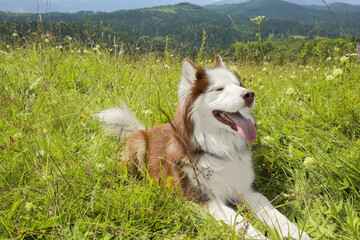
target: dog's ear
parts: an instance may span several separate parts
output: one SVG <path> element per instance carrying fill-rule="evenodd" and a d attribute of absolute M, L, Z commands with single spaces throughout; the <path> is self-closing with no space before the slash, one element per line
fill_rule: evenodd
<path fill-rule="evenodd" d="M 220 55 L 216 55 L 215 59 L 214 68 L 219 67 L 225 67 L 226 65 L 224 64 Z"/>
<path fill-rule="evenodd" d="M 178 90 L 178 95 L 181 102 L 187 95 L 190 92 L 195 80 L 196 80 L 196 74 L 197 68 L 195 64 L 190 60 L 185 58 L 182 64 L 181 74 L 179 87 Z"/>

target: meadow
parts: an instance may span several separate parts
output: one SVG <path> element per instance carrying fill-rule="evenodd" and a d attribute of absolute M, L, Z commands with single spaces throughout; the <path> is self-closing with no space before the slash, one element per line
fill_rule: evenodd
<path fill-rule="evenodd" d="M 157 53 L 122 53 L 115 47 L 110 51 L 99 46 L 75 48 L 70 45 L 63 47 L 44 39 L 41 43 L 28 43 L 23 46 L 9 45 L 0 51 L 0 235 L 1 239 L 237 239 L 243 236 L 222 223 L 218 224 L 197 205 L 175 197 L 170 186 L 161 187 L 149 177 L 142 181 L 127 175 L 120 163 L 122 144 L 116 136 L 106 135 L 93 115 L 106 108 L 117 106 L 124 101 L 147 127 L 168 121 L 166 114 L 171 117 L 177 107 L 177 97 L 176 93 L 182 59 L 177 54 L 166 52 L 164 56 Z M 303 66 L 296 62 L 279 65 L 269 62 L 237 61 L 224 57 L 225 62 L 245 79 L 245 85 L 256 92 L 255 118 L 257 122 L 258 138 L 253 145 L 258 190 L 265 194 L 282 213 L 310 234 L 313 239 L 360 239 L 360 83 L 360 61 L 354 50 L 347 56 L 333 56 L 325 61 L 314 60 Z M 280 239 L 273 231 L 261 225 L 250 212 L 245 212 L 246 218 L 258 228 L 267 233 L 270 239 Z M 210 68 L 213 60 L 205 53 L 196 62 Z"/>

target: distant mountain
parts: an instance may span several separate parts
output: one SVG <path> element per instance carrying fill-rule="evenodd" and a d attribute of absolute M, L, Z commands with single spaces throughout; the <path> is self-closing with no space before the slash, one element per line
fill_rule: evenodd
<path fill-rule="evenodd" d="M 190 2 L 194 4 L 201 5 L 205 5 L 210 3 L 213 1 L 205 0 L 137 0 L 67 0 L 0 0 L 0 11 L 8 12 L 27 13 L 31 13 L 58 12 L 65 12 L 88 11 L 101 11 L 110 12 L 120 10 L 139 9 L 149 7 L 160 6 L 164 5 L 177 4 L 183 2 Z"/>
<path fill-rule="evenodd" d="M 41 13 L 43 23 L 76 22 L 82 24 L 90 24 L 121 32 L 125 32 L 134 36 L 146 36 L 157 41 L 164 41 L 166 36 L 183 48 L 190 46 L 201 46 L 203 30 L 207 33 L 206 43 L 208 47 L 223 49 L 228 47 L 236 41 L 256 41 L 257 28 L 249 19 L 258 16 L 266 16 L 261 26 L 263 39 L 269 36 L 275 37 L 285 37 L 291 35 L 298 35 L 310 37 L 328 37 L 335 38 L 344 36 L 349 37 L 353 36 L 360 37 L 360 6 L 349 5 L 343 3 L 329 4 L 331 11 L 325 6 L 306 6 L 280 0 L 251 0 L 243 3 L 231 4 L 199 6 L 194 4 L 184 3 L 132 10 L 122 10 L 108 13 L 102 12 L 83 11 L 74 13 Z M 6 27 L 9 22 L 19 22 L 23 21 L 36 23 L 38 19 L 38 14 L 20 14 L 0 12 L 0 20 Z M 74 34 L 66 33 L 70 36 Z"/>
<path fill-rule="evenodd" d="M 227 4 L 219 6 L 208 6 L 209 9 L 216 9 L 233 16 L 237 16 L 239 15 L 253 17 L 260 16 L 264 16 L 274 18 L 286 19 L 294 21 L 313 21 L 330 18 L 332 14 L 328 11 L 321 11 L 323 10 L 318 8 L 314 9 L 310 9 L 309 7 L 303 6 L 288 2 L 279 0 L 252 0 L 237 4 Z"/>
<path fill-rule="evenodd" d="M 219 5 L 230 4 L 234 4 L 241 3 L 249 1 L 250 0 L 222 0 L 220 1 L 214 2 L 213 5 Z"/>
<path fill-rule="evenodd" d="M 329 4 L 338 3 L 343 3 L 353 5 L 360 5 L 360 1 L 358 0 L 323 0 L 325 1 L 319 0 L 286 0 L 289 2 L 301 5 L 319 5 L 324 6 L 325 4 L 325 3 L 329 5 Z"/>
<path fill-rule="evenodd" d="M 232 16 L 247 16 L 251 17 L 262 16 L 266 16 L 266 18 L 275 18 L 300 22 L 332 21 L 335 20 L 359 22 L 360 20 L 360 6 L 351 5 L 342 3 L 334 3 L 329 5 L 331 11 L 325 6 L 310 6 L 300 5 L 286 1 L 278 0 L 251 0 L 243 3 L 219 5 L 211 5 L 205 6 L 209 9 L 221 11 L 225 14 L 228 14 Z"/>
<path fill-rule="evenodd" d="M 172 0 L 97 0 L 0 0 L 0 11 L 22 13 L 33 13 L 56 12 L 66 12 L 89 11 L 101 11 L 110 12 L 120 10 L 138 9 L 151 7 L 177 4 L 183 2 L 189 2 L 198 5 L 203 6 L 211 4 L 218 5 L 243 3 L 250 0 Z M 324 2 L 321 0 L 288 0 L 286 1 L 300 5 L 314 5 L 325 6 Z M 360 0 L 325 0 L 326 4 L 331 4 L 335 2 L 338 2 L 356 5 L 360 5 Z"/>
<path fill-rule="evenodd" d="M 332 11 L 338 14 L 343 14 L 347 15 L 349 13 L 359 13 L 360 11 L 360 5 L 353 5 L 342 3 L 333 3 L 329 5 L 328 5 L 331 11 Z M 313 7 L 324 10 L 328 10 L 327 7 L 323 6 L 321 7 L 317 6 L 313 6 Z"/>
<path fill-rule="evenodd" d="M 206 30 L 209 34 L 207 41 L 209 45 L 218 47 L 227 46 L 232 42 L 238 40 L 233 36 L 235 31 L 226 15 L 221 12 L 216 11 L 188 3 L 181 3 L 179 4 L 132 10 L 122 10 L 109 13 L 101 12 L 96 13 L 87 11 L 83 11 L 75 13 L 42 13 L 42 22 L 51 22 L 55 23 L 62 22 L 75 22 L 93 24 L 113 29 L 117 31 L 130 33 L 137 36 L 147 36 L 160 40 L 165 39 L 167 34 L 173 39 L 186 45 L 190 43 L 196 45 L 201 45 L 203 30 Z M 38 18 L 38 14 L 26 13 L 22 14 L 8 13 L 0 13 L 0 22 L 23 21 L 29 21 L 36 22 Z"/>
<path fill-rule="evenodd" d="M 288 2 L 294 3 L 300 5 L 318 5 L 325 6 L 325 5 L 324 1 L 320 0 L 285 0 Z M 360 1 L 358 0 L 325 0 L 326 4 L 339 3 L 344 3 L 354 5 L 360 5 Z M 249 1 L 250 0 L 221 0 L 213 3 L 214 5 L 233 4 L 241 3 Z"/>

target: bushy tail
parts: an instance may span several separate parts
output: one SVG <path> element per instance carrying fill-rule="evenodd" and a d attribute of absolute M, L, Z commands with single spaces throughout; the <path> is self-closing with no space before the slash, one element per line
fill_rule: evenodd
<path fill-rule="evenodd" d="M 113 108 L 105 110 L 95 115 L 99 120 L 99 121 L 103 123 L 104 128 L 108 133 L 117 135 L 121 135 L 121 137 L 125 137 L 138 130 L 144 129 L 144 127 L 133 114 L 124 103 L 118 108 Z"/>

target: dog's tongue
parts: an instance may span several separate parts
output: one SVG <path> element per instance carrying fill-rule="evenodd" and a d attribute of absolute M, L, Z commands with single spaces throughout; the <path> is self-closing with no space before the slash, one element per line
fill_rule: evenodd
<path fill-rule="evenodd" d="M 242 114 L 238 113 L 227 113 L 226 115 L 233 120 L 237 127 L 237 130 L 240 135 L 244 138 L 247 143 L 251 143 L 255 141 L 257 136 L 257 133 L 254 125 L 250 119 L 245 118 Z"/>

